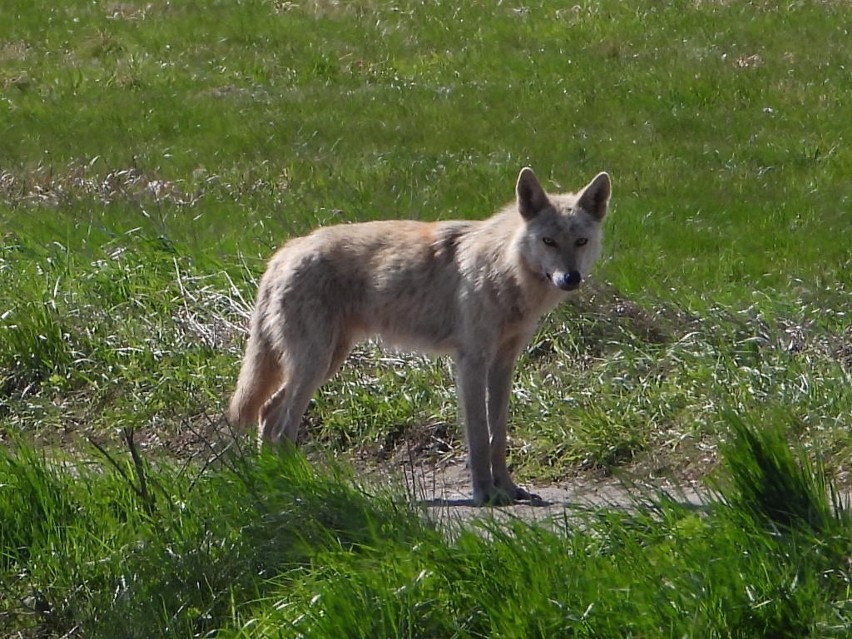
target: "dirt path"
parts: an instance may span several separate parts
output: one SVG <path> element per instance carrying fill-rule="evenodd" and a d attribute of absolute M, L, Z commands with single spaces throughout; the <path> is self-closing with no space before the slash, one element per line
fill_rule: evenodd
<path fill-rule="evenodd" d="M 528 521 L 560 520 L 573 511 L 608 507 L 631 509 L 639 497 L 661 490 L 666 492 L 678 501 L 693 507 L 699 507 L 709 499 L 708 491 L 690 487 L 684 490 L 664 481 L 657 484 L 646 483 L 636 484 L 634 488 L 628 489 L 623 481 L 615 478 L 575 478 L 554 484 L 544 485 L 524 485 L 524 487 L 542 498 L 540 505 L 523 503 L 501 508 L 478 508 L 473 506 L 470 490 L 469 475 L 463 460 L 453 460 L 437 465 L 422 465 L 405 470 L 405 482 L 409 492 L 416 500 L 424 505 L 431 516 L 440 524 L 464 523 L 478 518 L 501 517 L 518 517 Z"/>

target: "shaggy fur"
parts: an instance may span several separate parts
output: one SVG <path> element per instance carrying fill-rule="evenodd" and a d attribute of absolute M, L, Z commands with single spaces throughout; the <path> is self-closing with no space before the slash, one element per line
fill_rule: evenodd
<path fill-rule="evenodd" d="M 530 168 L 524 168 L 517 179 L 517 201 L 486 220 L 437 222 L 383 221 L 325 227 L 290 241 L 273 256 L 260 283 L 244 360 L 230 408 L 230 421 L 245 426 L 258 422 L 260 442 L 276 442 L 285 437 L 295 442 L 303 414 L 314 391 L 336 373 L 356 342 L 378 334 L 388 344 L 408 349 L 451 354 L 456 362 L 458 391 L 466 428 L 474 502 L 502 504 L 535 497 L 513 483 L 506 462 L 507 410 L 515 360 L 536 329 L 539 319 L 579 286 L 601 251 L 601 225 L 607 213 L 611 189 L 609 175 L 600 173 L 578 194 L 547 195 Z"/>

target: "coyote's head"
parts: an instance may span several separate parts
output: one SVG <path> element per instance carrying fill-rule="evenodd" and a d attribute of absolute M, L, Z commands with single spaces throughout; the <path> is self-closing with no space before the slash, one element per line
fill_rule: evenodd
<path fill-rule="evenodd" d="M 528 268 L 564 291 L 576 290 L 587 275 L 601 251 L 602 222 L 607 213 L 611 189 L 610 179 L 608 173 L 600 173 L 579 193 L 548 196 L 530 168 L 523 168 L 519 175 L 516 188 L 518 209 L 525 222 L 524 229 L 520 236 L 520 253 Z"/>

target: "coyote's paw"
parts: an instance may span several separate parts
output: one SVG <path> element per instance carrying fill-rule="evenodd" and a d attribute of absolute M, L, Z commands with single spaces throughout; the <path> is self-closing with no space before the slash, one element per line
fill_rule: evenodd
<path fill-rule="evenodd" d="M 530 492 L 520 487 L 516 486 L 514 490 L 514 501 L 528 502 L 532 505 L 544 504 L 544 500 L 538 495 Z"/>
<path fill-rule="evenodd" d="M 496 487 L 487 492 L 483 491 L 479 492 L 475 491 L 473 501 L 476 506 L 484 506 L 499 507 L 512 505 L 518 502 L 526 502 L 532 505 L 538 505 L 544 503 L 540 496 L 529 492 L 522 488 L 513 485 L 509 490 Z"/>
<path fill-rule="evenodd" d="M 513 494 L 492 486 L 486 490 L 474 490 L 473 499 L 474 505 L 478 507 L 486 506 L 497 507 L 505 506 L 513 504 L 515 500 Z"/>
<path fill-rule="evenodd" d="M 531 505 L 542 505 L 544 502 L 540 496 L 530 492 L 516 485 L 510 476 L 497 476 L 494 481 L 495 485 L 495 490 L 503 493 L 512 497 L 512 502 L 525 502 Z"/>

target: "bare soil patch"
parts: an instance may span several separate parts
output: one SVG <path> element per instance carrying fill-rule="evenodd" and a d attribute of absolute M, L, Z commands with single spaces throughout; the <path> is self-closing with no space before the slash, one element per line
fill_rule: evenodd
<path fill-rule="evenodd" d="M 580 511 L 604 508 L 633 509 L 649 496 L 664 493 L 676 501 L 693 508 L 701 508 L 711 496 L 709 491 L 701 489 L 697 482 L 691 482 L 685 487 L 668 479 L 638 481 L 631 479 L 592 473 L 574 476 L 561 481 L 543 484 L 523 484 L 524 488 L 540 497 L 539 502 L 520 502 L 513 505 L 499 508 L 477 507 L 472 504 L 469 474 L 464 458 L 459 455 L 436 462 L 423 461 L 401 467 L 382 466 L 374 470 L 382 482 L 403 482 L 412 500 L 423 506 L 428 515 L 442 526 L 452 526 L 477 520 L 518 518 L 527 521 L 561 521 Z"/>

